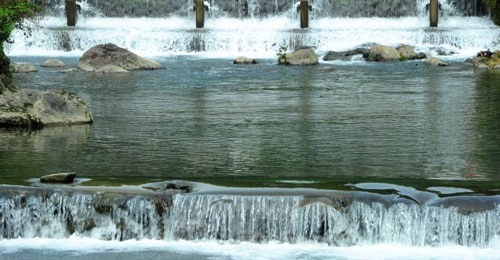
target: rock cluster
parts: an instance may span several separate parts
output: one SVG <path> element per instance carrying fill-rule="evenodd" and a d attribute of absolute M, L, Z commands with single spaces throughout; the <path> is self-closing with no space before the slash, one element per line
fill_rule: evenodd
<path fill-rule="evenodd" d="M 492 52 L 488 50 L 486 51 L 482 51 L 477 54 L 477 55 L 472 61 L 475 67 L 479 69 L 489 69 L 500 70 L 500 50 L 495 52 Z"/>

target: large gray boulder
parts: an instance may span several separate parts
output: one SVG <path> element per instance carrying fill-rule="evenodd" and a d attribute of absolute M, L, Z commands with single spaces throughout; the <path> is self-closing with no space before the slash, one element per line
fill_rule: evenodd
<path fill-rule="evenodd" d="M 20 89 L 14 92 L 7 91 L 0 95 L 0 127 L 41 127 L 51 125 L 66 125 L 92 123 L 93 119 L 91 111 L 88 105 L 80 98 L 76 95 L 61 91 L 49 91 L 27 90 Z"/>
<path fill-rule="evenodd" d="M 125 70 L 147 70 L 164 69 L 164 66 L 157 62 L 151 59 L 142 57 L 136 54 L 109 42 L 108 44 L 100 44 L 86 51 L 82 56 L 79 61 L 78 67 L 83 70 L 88 71 L 95 71 L 107 65 L 114 65 L 120 67 Z"/>
<path fill-rule="evenodd" d="M 399 61 L 401 58 L 400 54 L 396 48 L 390 46 L 378 45 L 374 45 L 370 50 L 367 59 L 368 61 L 385 62 Z"/>
<path fill-rule="evenodd" d="M 318 57 L 315 52 L 311 49 L 309 48 L 304 48 L 306 49 L 301 49 L 291 53 L 287 53 L 282 57 L 279 58 L 279 64 L 290 65 L 315 65 L 319 64 Z"/>
<path fill-rule="evenodd" d="M 17 64 L 13 64 L 14 72 L 15 73 L 27 73 L 36 72 L 38 71 L 34 65 L 29 63 L 15 63 Z"/>

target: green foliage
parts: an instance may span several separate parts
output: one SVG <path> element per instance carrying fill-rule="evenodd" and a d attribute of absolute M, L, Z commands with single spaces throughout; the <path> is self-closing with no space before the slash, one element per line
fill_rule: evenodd
<path fill-rule="evenodd" d="M 278 64 L 286 64 L 286 56 L 288 49 L 288 47 L 283 45 L 281 45 L 277 53 L 276 54 L 278 57 Z"/>
<path fill-rule="evenodd" d="M 29 29 L 24 27 L 22 22 L 26 19 L 35 17 L 39 9 L 36 5 L 32 4 L 30 0 L 0 0 L 0 95 L 7 89 L 15 92 L 15 87 L 12 80 L 12 73 L 10 65 L 10 61 L 3 51 L 3 44 L 7 42 L 11 43 L 10 36 L 13 30 L 17 28 L 22 29 Z"/>
<path fill-rule="evenodd" d="M 491 9 L 489 10 L 493 10 L 493 8 L 494 8 L 497 1 L 498 0 L 486 0 L 486 5 Z"/>
<path fill-rule="evenodd" d="M 29 0 L 2 0 L 0 3 L 0 48 L 2 48 L 4 42 L 10 42 L 10 35 L 12 31 L 16 28 L 22 29 L 26 29 L 22 23 L 24 19 L 31 18 L 35 17 L 39 9 L 36 5 L 32 4 Z"/>
<path fill-rule="evenodd" d="M 408 57 L 404 56 L 406 55 L 400 54 L 400 61 L 404 61 L 402 62 L 408 61 Z"/>
<path fill-rule="evenodd" d="M 500 65 L 500 50 L 496 51 L 495 51 L 493 55 L 487 60 L 484 62 L 490 67 L 495 67 L 496 65 Z"/>

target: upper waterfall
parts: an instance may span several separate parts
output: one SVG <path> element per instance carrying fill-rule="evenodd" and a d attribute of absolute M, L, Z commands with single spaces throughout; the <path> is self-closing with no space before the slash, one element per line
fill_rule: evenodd
<path fill-rule="evenodd" d="M 428 0 L 404 0 L 396 1 L 378 0 L 356 1 L 334 0 L 309 0 L 312 7 L 312 15 L 318 18 L 331 17 L 394 17 L 415 16 L 423 13 Z M 108 17 L 155 17 L 182 16 L 191 15 L 194 0 L 171 0 L 167 1 L 161 0 L 136 1 L 120 0 L 79 0 L 85 15 L 90 16 L 102 15 Z M 216 14 L 231 17 L 258 17 L 279 16 L 293 10 L 299 0 L 208 0 Z M 441 0 L 441 4 L 448 13 L 456 15 L 473 16 L 482 16 L 488 14 L 483 0 Z M 44 2 L 47 9 L 60 15 L 64 14 L 64 0 L 49 0 Z"/>
<path fill-rule="evenodd" d="M 143 1 L 115 1 L 84 0 L 80 1 L 81 9 L 75 28 L 66 26 L 63 0 L 53 0 L 48 2 L 47 12 L 43 19 L 27 26 L 32 27 L 31 36 L 27 37 L 20 31 L 13 31 L 14 44 L 4 44 L 8 55 L 77 56 L 98 44 L 113 43 L 142 55 L 155 56 L 181 55 L 194 53 L 220 57 L 247 55 L 258 58 L 274 58 L 279 46 L 287 46 L 289 50 L 302 46 L 312 46 L 319 55 L 332 51 L 343 51 L 369 43 L 376 43 L 395 46 L 405 44 L 414 46 L 416 50 L 431 55 L 443 53 L 452 58 L 464 59 L 472 56 L 479 51 L 500 46 L 500 30 L 485 14 L 480 1 L 441 1 L 439 28 L 430 28 L 426 0 L 384 1 L 380 0 L 354 1 L 311 0 L 312 9 L 308 29 L 304 30 L 299 27 L 299 17 L 296 7 L 297 1 L 287 0 L 268 1 L 264 0 L 248 0 L 241 10 L 241 0 L 212 0 L 203 29 L 196 29 L 192 1 L 161 1 L 157 0 Z"/>

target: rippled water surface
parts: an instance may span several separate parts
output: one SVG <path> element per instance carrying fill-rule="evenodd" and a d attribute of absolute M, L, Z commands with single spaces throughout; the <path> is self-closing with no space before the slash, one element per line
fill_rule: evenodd
<path fill-rule="evenodd" d="M 96 182 L 139 183 L 170 179 L 189 179 L 203 181 L 213 178 L 260 179 L 263 183 L 272 180 L 327 180 L 346 179 L 411 181 L 416 180 L 439 180 L 478 181 L 495 189 L 494 183 L 499 181 L 500 155 L 500 72 L 474 72 L 472 65 L 459 62 L 444 68 L 430 67 L 421 62 L 378 64 L 359 62 L 324 64 L 308 67 L 276 66 L 274 60 L 261 60 L 257 65 L 245 66 L 233 65 L 230 59 L 214 59 L 186 56 L 173 56 L 157 59 L 166 66 L 166 70 L 133 72 L 125 75 L 100 75 L 88 73 L 62 73 L 42 68 L 35 74 L 16 74 L 15 79 L 19 87 L 42 89 L 60 89 L 76 93 L 85 99 L 92 108 L 95 121 L 92 126 L 80 126 L 49 128 L 37 131 L 0 130 L 0 182 L 18 184 L 45 174 L 74 171 L 79 177 L 92 179 Z M 26 61 L 38 64 L 47 58 L 14 57 L 13 61 Z M 61 58 L 69 64 L 76 65 L 77 58 Z M 323 66 L 331 66 L 333 71 L 324 71 Z"/>

